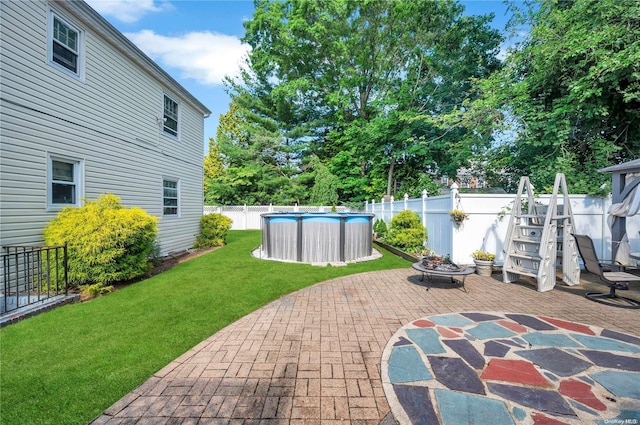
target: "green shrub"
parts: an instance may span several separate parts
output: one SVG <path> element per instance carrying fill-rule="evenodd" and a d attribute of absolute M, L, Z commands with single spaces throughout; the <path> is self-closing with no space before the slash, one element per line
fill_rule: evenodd
<path fill-rule="evenodd" d="M 195 246 L 197 248 L 206 248 L 224 245 L 228 231 L 231 227 L 232 221 L 231 219 L 221 214 L 209 214 L 203 216 L 201 219 L 201 233 L 197 236 Z"/>
<path fill-rule="evenodd" d="M 380 238 L 384 238 L 386 235 L 388 230 L 387 227 L 386 223 L 381 219 L 376 219 L 373 226 L 373 230 L 377 235 Z"/>
<path fill-rule="evenodd" d="M 409 210 L 405 210 L 393 217 L 390 224 L 390 228 L 386 238 L 386 242 L 391 245 L 408 252 L 413 252 L 423 247 L 425 241 L 427 236 L 426 231 L 422 224 L 418 215 L 414 212 Z"/>
<path fill-rule="evenodd" d="M 43 232 L 46 245 L 68 245 L 68 273 L 69 283 L 73 285 L 97 284 L 104 286 L 112 282 L 128 280 L 145 275 L 151 268 L 150 257 L 154 249 L 157 231 L 156 218 L 147 214 L 141 207 L 126 208 L 121 205 L 118 197 L 111 194 L 100 195 L 97 200 L 88 202 L 82 207 L 66 207 L 49 224 Z"/>

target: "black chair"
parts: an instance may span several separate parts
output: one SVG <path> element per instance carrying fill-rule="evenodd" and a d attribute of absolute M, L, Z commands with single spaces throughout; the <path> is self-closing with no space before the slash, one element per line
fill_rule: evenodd
<path fill-rule="evenodd" d="M 601 281 L 610 287 L 610 293 L 603 293 L 589 292 L 585 294 L 587 298 L 600 303 L 619 307 L 636 309 L 640 308 L 640 300 L 637 300 L 617 295 L 616 290 L 627 290 L 630 282 L 640 282 L 640 276 L 625 272 L 625 267 L 615 262 L 601 261 L 598 259 L 592 239 L 588 235 L 574 235 L 579 253 L 583 260 L 585 268 L 588 272 L 598 275 Z"/>

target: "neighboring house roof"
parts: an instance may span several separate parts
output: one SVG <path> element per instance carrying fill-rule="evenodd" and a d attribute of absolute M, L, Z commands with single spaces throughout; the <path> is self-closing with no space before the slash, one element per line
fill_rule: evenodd
<path fill-rule="evenodd" d="M 150 58 L 85 2 L 81 1 L 54 0 L 50 3 L 72 14 L 99 33 L 106 35 L 106 40 L 111 43 L 114 47 L 151 74 L 166 86 L 171 88 L 176 94 L 181 96 L 206 117 L 210 115 L 211 111 Z"/>

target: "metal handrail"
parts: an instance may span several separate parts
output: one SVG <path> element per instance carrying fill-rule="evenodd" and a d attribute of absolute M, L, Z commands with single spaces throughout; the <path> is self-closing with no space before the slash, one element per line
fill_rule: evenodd
<path fill-rule="evenodd" d="M 59 295 L 68 295 L 68 258 L 66 245 L 56 246 L 14 246 L 3 246 L 5 252 L 0 254 L 1 264 L 2 291 L 0 305 L 0 313 L 5 314 L 26 306 L 36 304 Z"/>

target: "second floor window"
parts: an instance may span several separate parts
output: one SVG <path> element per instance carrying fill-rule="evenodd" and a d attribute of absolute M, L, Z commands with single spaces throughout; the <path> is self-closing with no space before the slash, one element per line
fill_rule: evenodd
<path fill-rule="evenodd" d="M 163 114 L 164 121 L 163 128 L 164 132 L 176 137 L 178 136 L 178 103 L 169 97 L 165 95 L 164 98 L 164 116 Z"/>
<path fill-rule="evenodd" d="M 66 20 L 62 18 L 52 11 L 51 14 L 49 40 L 49 59 L 52 64 L 67 72 L 73 76 L 82 78 L 81 50 L 83 33 Z"/>

